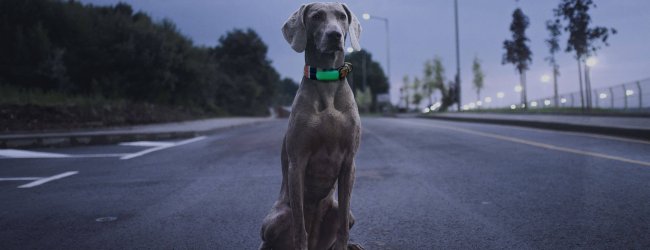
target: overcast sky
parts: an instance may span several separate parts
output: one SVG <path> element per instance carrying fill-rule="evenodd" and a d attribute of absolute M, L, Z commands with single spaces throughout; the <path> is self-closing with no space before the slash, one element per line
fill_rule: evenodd
<path fill-rule="evenodd" d="M 541 83 L 541 76 L 552 71 L 544 59 L 548 54 L 544 40 L 548 35 L 544 25 L 545 21 L 552 18 L 552 10 L 560 0 L 521 0 L 518 4 L 513 0 L 459 0 L 459 15 L 460 21 L 462 96 L 464 104 L 476 99 L 476 94 L 472 87 L 471 62 L 476 55 L 481 61 L 486 75 L 485 86 L 481 96 L 493 96 L 501 90 L 507 95 L 502 103 L 517 102 L 520 97 L 513 91 L 519 80 L 512 65 L 501 65 L 503 40 L 510 38 L 509 26 L 513 10 L 518 6 L 529 16 L 531 24 L 527 32 L 533 54 L 533 62 L 527 74 L 529 99 L 552 96 L 552 83 Z M 254 0 L 223 1 L 219 0 L 126 0 L 134 9 L 144 11 L 157 19 L 168 18 L 174 21 L 181 32 L 191 38 L 196 44 L 214 46 L 220 36 L 235 28 L 253 28 L 269 47 L 268 56 L 283 77 L 291 77 L 299 83 L 304 62 L 303 55 L 294 52 L 284 40 L 280 28 L 286 20 L 304 1 L 279 0 L 275 1 Z M 391 95 L 393 102 L 397 102 L 403 75 L 422 77 L 423 62 L 439 54 L 447 70 L 447 78 L 452 80 L 455 72 L 455 55 L 453 21 L 453 0 L 421 0 L 401 1 L 381 0 L 347 1 L 352 11 L 361 19 L 362 12 L 390 19 L 391 71 Z M 650 72 L 650 0 L 594 0 L 599 6 L 591 12 L 593 24 L 617 28 L 619 33 L 610 38 L 610 47 L 604 47 L 598 54 L 598 64 L 592 71 L 592 84 L 594 88 L 607 86 L 649 78 Z M 361 20 L 363 31 L 361 35 L 361 46 L 367 50 L 385 67 L 386 61 L 386 48 L 384 23 L 376 20 Z M 576 91 L 578 87 L 577 63 L 571 54 L 561 53 L 559 57 L 561 75 L 559 79 L 559 93 Z M 99 5 L 116 4 L 119 0 L 84 0 L 81 2 Z M 561 44 L 564 50 L 567 38 L 563 35 Z"/>

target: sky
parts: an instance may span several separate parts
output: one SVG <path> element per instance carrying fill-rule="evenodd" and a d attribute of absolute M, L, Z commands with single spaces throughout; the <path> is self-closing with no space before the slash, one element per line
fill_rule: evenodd
<path fill-rule="evenodd" d="M 552 96 L 553 90 L 552 83 L 543 83 L 540 76 L 551 73 L 551 68 L 544 59 L 549 53 L 544 41 L 549 36 L 544 23 L 553 17 L 552 9 L 558 4 L 558 0 L 458 0 L 459 13 L 462 96 L 462 103 L 466 104 L 478 98 L 472 86 L 472 62 L 475 57 L 479 58 L 486 76 L 481 96 L 495 98 L 496 92 L 505 92 L 505 97 L 491 105 L 506 105 L 519 102 L 519 94 L 513 90 L 520 80 L 512 65 L 502 65 L 503 41 L 512 37 L 509 29 L 514 9 L 520 7 L 531 21 L 527 31 L 534 60 L 527 74 L 528 100 Z M 386 68 L 386 33 L 383 21 L 361 19 L 363 13 L 388 18 L 389 22 L 391 101 L 396 104 L 399 99 L 399 91 L 404 76 L 423 77 L 423 63 L 437 55 L 442 58 L 448 80 L 453 80 L 456 68 L 454 30 L 453 0 L 362 0 L 345 2 L 360 20 L 363 30 L 360 41 L 362 48 L 373 54 L 373 58 Z M 119 2 L 129 3 L 137 10 L 148 13 L 156 19 L 169 18 L 174 22 L 182 33 L 190 38 L 198 45 L 216 46 L 219 37 L 234 29 L 253 28 L 269 47 L 268 56 L 282 77 L 289 77 L 300 83 L 305 55 L 294 52 L 283 38 L 280 29 L 289 16 L 306 1 L 282 0 L 241 0 L 235 1 L 203 0 L 83 0 L 80 2 L 98 5 L 113 5 Z M 597 55 L 598 64 L 591 69 L 591 79 L 593 88 L 605 87 L 650 78 L 650 0 L 594 0 L 599 7 L 591 10 L 592 24 L 616 28 L 619 33 L 609 38 L 610 47 L 603 46 Z M 577 63 L 573 54 L 563 52 L 558 55 L 561 75 L 558 80 L 559 94 L 578 91 Z M 560 44 L 564 50 L 567 36 L 563 34 Z"/>

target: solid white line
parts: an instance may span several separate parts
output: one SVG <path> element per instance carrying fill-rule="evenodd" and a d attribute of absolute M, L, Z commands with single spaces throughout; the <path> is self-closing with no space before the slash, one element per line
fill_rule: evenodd
<path fill-rule="evenodd" d="M 141 156 L 146 154 L 165 149 L 177 146 L 179 146 L 191 143 L 202 140 L 206 138 L 206 136 L 199 136 L 201 137 L 197 137 L 190 139 L 167 145 L 163 145 L 156 147 L 144 150 L 134 153 L 125 155 L 120 158 L 122 160 L 126 160 Z"/>
<path fill-rule="evenodd" d="M 44 177 L 12 177 L 8 178 L 0 178 L 0 181 L 29 181 L 42 179 Z"/>
<path fill-rule="evenodd" d="M 53 176 L 39 179 L 35 181 L 19 186 L 17 187 L 20 188 L 30 188 L 41 185 L 48 182 L 74 175 L 78 173 L 78 171 L 69 171 L 71 172 L 67 172 Z"/>
<path fill-rule="evenodd" d="M 629 159 L 622 157 L 598 153 L 563 147 L 542 143 L 521 139 L 513 137 L 505 136 L 495 134 L 476 131 L 467 129 L 452 127 L 444 126 L 442 125 L 424 124 L 417 123 L 417 124 L 427 126 L 446 129 L 470 134 L 493 138 L 496 139 L 513 142 L 542 148 L 559 151 L 589 156 L 624 162 L 636 164 L 646 166 L 650 166 L 650 162 L 641 161 Z"/>
<path fill-rule="evenodd" d="M 49 153 L 43 153 L 42 155 L 38 154 L 24 155 L 4 155 L 0 154 L 0 160 L 7 159 L 17 159 L 15 158 L 22 159 L 60 159 L 81 158 L 100 158 L 121 157 L 127 155 L 126 153 L 110 154 L 81 154 L 60 156 L 48 156 Z M 37 154 L 41 152 L 30 151 Z"/>
<path fill-rule="evenodd" d="M 120 143 L 120 145 L 125 146 L 133 146 L 152 147 L 158 147 L 163 146 L 174 145 L 174 143 L 172 142 L 164 142 L 146 141 L 138 141 L 134 142 L 130 142 Z"/>
<path fill-rule="evenodd" d="M 0 150 L 0 156 L 8 157 L 13 158 L 66 158 L 70 156 L 66 154 L 49 153 L 45 152 L 28 151 L 26 150 L 7 149 L 2 149 L 4 150 Z"/>

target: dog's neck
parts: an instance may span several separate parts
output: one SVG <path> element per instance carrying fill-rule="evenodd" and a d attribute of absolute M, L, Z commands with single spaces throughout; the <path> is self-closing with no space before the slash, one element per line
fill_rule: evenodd
<path fill-rule="evenodd" d="M 318 98 L 314 99 L 313 102 L 315 109 L 319 111 L 329 108 L 336 108 L 334 105 L 336 94 L 342 85 L 346 81 L 343 79 L 336 81 L 329 81 L 325 82 L 316 80 L 312 80 L 307 78 L 303 78 L 303 82 L 308 82 L 309 84 L 303 90 L 307 92 L 317 93 Z M 344 51 L 337 51 L 333 53 L 322 53 L 312 44 L 308 43 L 305 52 L 305 64 L 313 67 L 330 69 L 333 68 L 338 68 L 344 64 Z"/>
<path fill-rule="evenodd" d="M 337 68 L 343 65 L 345 57 L 343 51 L 338 51 L 331 53 L 323 53 L 314 47 L 316 46 L 308 46 L 305 50 L 305 64 L 313 67 L 329 69 Z"/>

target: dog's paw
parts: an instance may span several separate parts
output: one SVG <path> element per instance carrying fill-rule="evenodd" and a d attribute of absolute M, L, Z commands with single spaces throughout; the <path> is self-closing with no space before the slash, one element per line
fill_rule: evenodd
<path fill-rule="evenodd" d="M 365 250 L 360 244 L 354 243 L 349 243 L 347 249 L 350 250 Z"/>

